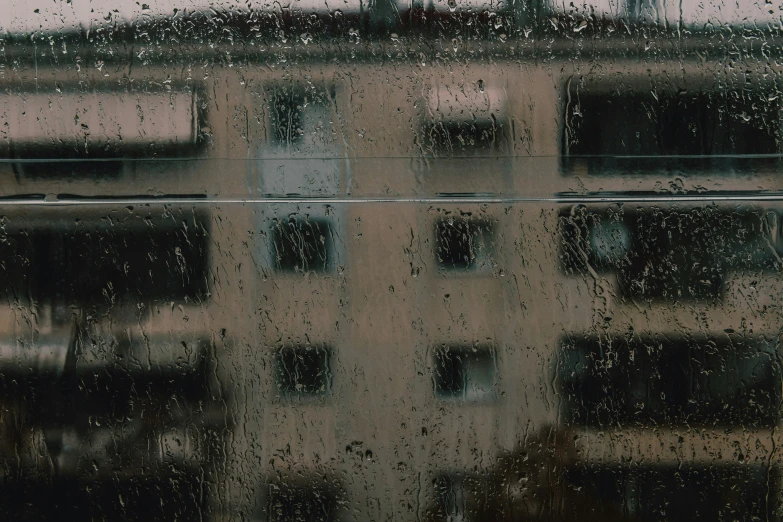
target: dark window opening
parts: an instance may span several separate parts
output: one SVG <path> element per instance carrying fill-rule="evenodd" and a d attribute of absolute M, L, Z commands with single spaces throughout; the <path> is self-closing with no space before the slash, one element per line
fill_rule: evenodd
<path fill-rule="evenodd" d="M 333 352 L 329 347 L 321 346 L 294 346 L 281 348 L 275 355 L 275 377 L 277 389 L 280 394 L 289 397 L 313 397 L 324 396 L 330 393 L 332 382 L 331 357 Z"/>
<path fill-rule="evenodd" d="M 98 362 L 86 358 L 82 353 L 100 343 L 85 335 L 79 341 L 59 346 L 27 346 L 19 358 L 5 357 L 0 365 L 0 397 L 23 397 L 29 402 L 28 418 L 35 417 L 34 411 L 39 408 L 54 416 L 75 412 L 92 411 L 96 416 L 115 400 L 123 401 L 134 397 L 138 400 L 158 398 L 165 401 L 175 396 L 184 401 L 203 398 L 206 392 L 209 364 L 208 350 L 210 345 L 207 339 L 201 339 L 194 343 L 173 343 L 150 341 L 153 345 L 150 349 L 154 355 L 149 357 L 144 368 L 134 363 L 148 350 L 142 343 L 115 342 L 101 348 L 102 359 Z M 191 360 L 184 360 L 183 353 L 190 353 Z M 162 353 L 164 360 L 155 360 Z M 86 343 L 95 343 L 92 347 L 86 347 Z M 62 355 L 53 353 L 63 351 Z"/>
<path fill-rule="evenodd" d="M 206 220 L 200 217 L 180 221 L 140 216 L 131 220 L 75 221 L 71 224 L 55 221 L 36 224 L 7 223 L 0 233 L 0 290 L 10 299 L 18 299 L 30 295 L 39 299 L 51 299 L 62 304 L 114 303 L 120 300 L 198 300 L 206 297 L 208 264 Z"/>
<path fill-rule="evenodd" d="M 563 341 L 558 357 L 556 369 L 563 418 L 569 425 L 603 427 L 650 427 L 660 425 L 771 427 L 777 422 L 781 393 L 780 386 L 781 372 L 777 364 L 774 346 L 763 341 L 726 335 L 719 338 L 662 335 L 654 338 L 596 337 L 590 336 L 569 338 Z"/>
<path fill-rule="evenodd" d="M 270 522 L 331 522 L 335 520 L 338 505 L 336 496 L 330 488 L 318 484 L 310 485 L 294 485 L 283 484 L 270 487 L 271 493 L 268 506 Z"/>
<path fill-rule="evenodd" d="M 334 97 L 334 92 L 326 89 L 307 88 L 303 86 L 292 85 L 273 88 L 270 93 L 271 100 L 270 111 L 271 140 L 273 144 L 288 147 L 321 144 L 329 140 L 329 133 L 331 128 L 329 117 L 330 98 Z"/>
<path fill-rule="evenodd" d="M 198 472 L 178 469 L 171 472 L 159 472 L 156 476 L 120 477 L 96 480 L 69 478 L 50 478 L 46 480 L 38 480 L 25 476 L 25 480 L 13 479 L 4 479 L 0 492 L 0 516 L 6 520 L 37 522 L 42 521 L 67 521 L 86 522 L 96 520 L 159 521 L 184 520 L 198 520 L 205 510 L 203 488 Z M 150 501 L 165 498 L 165 501 Z"/>
<path fill-rule="evenodd" d="M 293 145 L 301 142 L 304 131 L 304 127 L 302 114 L 305 103 L 304 93 L 293 90 L 276 92 L 273 99 L 271 117 L 272 141 L 277 144 L 288 145 Z"/>
<path fill-rule="evenodd" d="M 727 273 L 747 270 L 775 271 L 779 269 L 780 237 L 777 214 L 751 209 L 722 209 L 714 207 L 663 210 L 658 208 L 623 210 L 615 208 L 593 210 L 579 206 L 560 214 L 561 255 L 564 271 L 584 273 L 591 269 L 599 273 L 616 273 L 622 296 L 672 300 L 716 299 L 722 296 Z"/>
<path fill-rule="evenodd" d="M 486 484 L 482 483 L 477 477 L 454 473 L 438 475 L 433 481 L 433 485 L 436 502 L 431 519 L 438 520 L 471 520 L 471 515 L 482 510 L 483 506 L 475 506 L 476 501 L 481 501 L 484 496 L 474 494 L 486 488 Z"/>
<path fill-rule="evenodd" d="M 71 348 L 64 365 L 59 367 L 29 368 L 4 359 L 0 374 L 0 401 L 7 406 L 24 409 L 25 414 L 4 424 L 4 433 L 8 441 L 20 441 L 25 433 L 38 432 L 43 435 L 50 454 L 57 462 L 57 475 L 63 477 L 81 477 L 81 459 L 73 460 L 88 443 L 103 467 L 121 469 L 121 477 L 132 477 L 168 464 L 167 457 L 158 452 L 161 433 L 174 426 L 179 431 L 189 422 L 198 422 L 202 431 L 196 437 L 213 437 L 212 428 L 219 428 L 222 421 L 206 413 L 214 408 L 215 387 L 210 378 L 214 370 L 214 360 L 209 357 L 209 341 L 201 340 L 190 345 L 190 350 L 197 351 L 193 360 L 183 365 L 181 356 L 173 363 L 150 369 L 138 367 L 139 357 L 131 358 L 121 346 L 114 346 L 114 353 L 107 353 L 105 361 L 91 364 L 72 354 L 81 350 Z M 156 342 L 147 353 L 157 353 L 169 349 L 175 353 L 182 353 L 176 347 Z M 110 431 L 119 435 L 115 438 L 93 437 Z M 23 462 L 8 462 L 12 469 Z M 49 351 L 51 345 L 38 349 Z"/>
<path fill-rule="evenodd" d="M 272 253 L 276 269 L 283 272 L 328 271 L 331 267 L 333 252 L 333 247 L 330 224 L 328 220 L 308 217 L 293 216 L 286 219 L 273 219 L 271 234 Z"/>
<path fill-rule="evenodd" d="M 729 92 L 662 92 L 638 94 L 592 93 L 583 91 L 578 93 L 572 92 L 566 112 L 563 128 L 563 153 L 567 156 L 617 156 L 640 155 L 644 156 L 776 154 L 780 152 L 780 108 L 777 102 L 769 102 L 769 96 L 763 93 Z M 633 164 L 633 169 L 659 168 L 662 163 L 654 158 Z M 586 158 L 588 165 L 603 168 L 617 160 L 610 158 Z M 597 169 L 590 172 L 601 172 Z"/>
<path fill-rule="evenodd" d="M 768 470 L 766 466 L 744 466 L 712 464 L 706 466 L 690 463 L 668 465 L 623 467 L 607 465 L 574 466 L 568 470 L 568 479 L 573 488 L 586 491 L 596 501 L 596 505 L 612 504 L 621 508 L 621 512 L 631 515 L 627 520 L 660 520 L 689 522 L 695 520 L 735 520 L 745 522 L 760 520 L 776 520 L 777 496 L 767 492 L 776 491 L 778 480 L 777 469 Z M 580 513 L 569 513 L 573 517 Z"/>
<path fill-rule="evenodd" d="M 83 179 L 96 180 L 117 180 L 123 176 L 126 166 L 125 161 L 77 161 L 60 160 L 56 161 L 39 162 L 35 161 L 15 163 L 13 168 L 18 179 L 25 179 L 33 181 L 43 181 L 47 180 L 62 181 Z"/>
<path fill-rule="evenodd" d="M 70 352 L 62 367 L 29 368 L 18 364 L 4 364 L 0 371 L 0 401 L 7 407 L 25 414 L 4 420 L 1 448 L 5 453 L 14 446 L 18 452 L 31 448 L 30 433 L 39 433 L 53 468 L 44 474 L 32 473 L 24 459 L 7 460 L 4 464 L 6 474 L 0 486 L 0 514 L 4 520 L 156 520 L 196 520 L 206 507 L 200 466 L 208 464 L 209 452 L 198 455 L 196 461 L 188 460 L 195 455 L 180 445 L 185 457 L 163 455 L 162 436 L 173 427 L 178 434 L 184 434 L 194 422 L 199 425 L 196 445 L 208 441 L 219 444 L 214 428 L 221 423 L 208 417 L 215 391 L 210 389 L 209 341 L 203 338 L 186 345 L 196 354 L 188 364 L 182 364 L 182 357 L 168 356 L 174 362 L 150 369 L 139 364 L 140 358 L 126 357 L 134 350 L 123 340 L 107 346 L 106 360 L 86 362 L 78 355 L 92 340 L 87 337 L 65 349 Z M 152 340 L 152 348 L 136 343 L 135 353 L 155 354 L 168 349 L 180 354 L 186 342 L 158 343 Z M 83 467 L 87 457 L 95 472 L 85 473 Z M 166 502 L 149 502 L 150 497 L 166 497 Z M 38 349 L 48 352 L 53 346 L 47 345 Z"/>
<path fill-rule="evenodd" d="M 436 238 L 435 244 L 436 248 L 436 261 L 441 268 L 448 270 L 472 270 L 487 264 L 490 253 L 492 229 L 491 224 L 485 221 L 462 217 L 449 218 L 437 220 L 435 228 Z"/>
<path fill-rule="evenodd" d="M 437 347 L 433 351 L 433 372 L 435 395 L 442 399 L 485 400 L 491 398 L 494 393 L 496 368 L 494 352 L 490 346 L 450 345 Z"/>

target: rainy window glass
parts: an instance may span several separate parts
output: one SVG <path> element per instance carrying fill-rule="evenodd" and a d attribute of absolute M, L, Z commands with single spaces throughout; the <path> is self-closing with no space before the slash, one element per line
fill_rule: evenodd
<path fill-rule="evenodd" d="M 273 255 L 278 270 L 291 272 L 311 270 L 324 271 L 330 266 L 330 250 L 332 249 L 328 221 L 321 219 L 311 219 L 297 216 L 280 221 L 273 221 L 271 230 Z"/>
<path fill-rule="evenodd" d="M 331 386 L 330 364 L 331 352 L 328 347 L 285 347 L 279 350 L 275 357 L 277 389 L 280 393 L 289 396 L 315 396 L 327 394 Z"/>
<path fill-rule="evenodd" d="M 783 431 L 783 1 L 691 1 L 635 0 L 307 0 L 244 2 L 236 0 L 6 0 L 0 9 L 0 520 L 18 521 L 403 522 L 783 521 Z"/>
<path fill-rule="evenodd" d="M 494 355 L 490 347 L 441 346 L 435 349 L 433 357 L 433 366 L 434 386 L 436 395 L 443 399 L 479 400 L 491 398 L 495 377 L 494 366 Z"/>
<path fill-rule="evenodd" d="M 489 257 L 492 238 L 491 239 L 492 228 L 490 223 L 468 217 L 449 217 L 438 220 L 435 227 L 436 261 L 444 270 L 474 270 L 485 268 L 490 261 Z"/>

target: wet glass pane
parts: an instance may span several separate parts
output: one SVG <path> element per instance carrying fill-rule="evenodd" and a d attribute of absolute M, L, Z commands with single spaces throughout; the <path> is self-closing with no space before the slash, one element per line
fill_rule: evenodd
<path fill-rule="evenodd" d="M 247 521 L 291 522 L 778 521 L 783 519 L 783 345 L 783 105 L 783 2 L 773 1 L 549 0 L 351 0 L 315 2 L 8 0 L 0 8 L 0 519 L 27 521 Z"/>

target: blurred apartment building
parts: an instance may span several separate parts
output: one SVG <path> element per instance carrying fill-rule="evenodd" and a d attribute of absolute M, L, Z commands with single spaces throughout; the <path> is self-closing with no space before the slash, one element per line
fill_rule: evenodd
<path fill-rule="evenodd" d="M 340 16 L 313 11 L 173 21 L 80 33 L 7 38 L 0 73 L 0 190 L 3 197 L 0 225 L 0 369 L 3 507 L 14 519 L 147 520 L 536 520 L 483 512 L 480 498 L 500 456 L 518 450 L 548 427 L 573 440 L 579 456 L 567 471 L 569 487 L 596 498 L 598 507 L 576 520 L 599 520 L 604 506 L 615 506 L 630 520 L 779 520 L 781 289 L 781 94 L 778 33 L 694 32 L 684 37 L 629 10 L 617 19 L 535 5 L 459 4 L 346 9 Z"/>

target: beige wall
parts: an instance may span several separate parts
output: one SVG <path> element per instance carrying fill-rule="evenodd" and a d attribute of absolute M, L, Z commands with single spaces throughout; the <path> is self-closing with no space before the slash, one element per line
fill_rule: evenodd
<path fill-rule="evenodd" d="M 268 479 L 282 473 L 330 471 L 345 488 L 344 519 L 416 519 L 430 499 L 433 475 L 441 471 L 490 467 L 499 451 L 511 449 L 532 429 L 558 421 L 552 358 L 562 335 L 571 331 L 602 333 L 684 331 L 718 334 L 728 327 L 772 334 L 780 330 L 782 283 L 780 275 L 734 274 L 726 300 L 720 303 L 640 303 L 618 298 L 613 277 L 584 278 L 564 275 L 559 265 L 558 211 L 570 204 L 544 200 L 524 202 L 514 198 L 550 198 L 561 191 L 592 195 L 606 189 L 646 190 L 668 178 L 604 179 L 562 175 L 559 169 L 561 122 L 569 85 L 573 93 L 580 82 L 648 89 L 652 77 L 686 89 L 737 81 L 720 66 L 691 61 L 529 62 L 389 64 L 274 66 L 252 63 L 234 67 L 194 65 L 183 69 L 153 65 L 133 69 L 38 69 L 39 89 L 82 82 L 99 91 L 172 79 L 206 93 L 205 146 L 196 160 L 134 163 L 132 174 L 116 180 L 38 181 L 16 179 L 10 163 L 0 164 L 0 189 L 4 194 L 43 193 L 158 195 L 207 194 L 212 200 L 154 203 L 157 210 L 203 208 L 210 214 L 211 298 L 205 303 L 158 303 L 143 312 L 112 310 L 111 334 L 178 336 L 198 332 L 216 341 L 217 375 L 225 391 L 225 414 L 233 420 L 213 508 L 230 519 L 243 511 L 259 517 Z M 340 182 L 338 187 L 327 184 L 315 195 L 336 196 L 342 201 L 263 201 L 265 166 L 280 161 L 256 159 L 269 141 L 269 84 L 288 81 L 334 87 L 334 97 L 324 91 L 330 113 L 325 129 L 335 138 L 337 162 L 314 162 Z M 703 458 L 704 446 L 723 460 L 739 440 L 752 459 L 779 459 L 771 448 L 780 435 L 770 431 L 726 435 L 721 430 L 683 431 L 664 427 L 648 433 L 624 431 L 583 434 L 586 460 L 629 458 L 671 461 Z M 432 93 L 454 92 L 454 99 L 482 100 L 479 79 L 491 104 L 464 108 L 480 116 L 497 109 L 496 119 L 512 129 L 497 150 L 505 157 L 461 159 L 428 157 L 414 142 Z M 325 274 L 278 274 L 268 256 L 268 220 L 291 213 L 330 217 L 336 234 L 337 267 Z M 441 343 L 489 343 L 497 350 L 497 398 L 488 403 L 470 404 L 437 399 L 432 386 L 432 347 Z M 446 274 L 435 266 L 434 222 L 448 212 L 469 212 L 493 222 L 495 248 L 486 267 L 474 273 Z M 273 381 L 274 350 L 285 344 L 327 343 L 334 348 L 332 393 L 326 398 L 300 402 L 278 398 Z M 685 179 L 686 185 L 732 190 L 781 188 L 773 173 L 762 171 L 741 179 L 717 180 L 706 174 Z M 25 336 L 27 308 L 8 304 L 0 328 L 7 338 Z M 11 70 L 2 80 L 2 90 L 21 99 L 33 86 L 33 70 Z M 46 208 L 96 220 L 125 206 L 121 203 Z M 486 202 L 437 198 L 439 193 L 487 193 Z M 694 451 L 668 451 L 668 441 L 682 436 Z M 8 217 L 40 210 L 41 206 L 2 208 Z M 363 460 L 352 449 L 360 441 Z"/>

